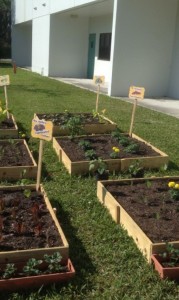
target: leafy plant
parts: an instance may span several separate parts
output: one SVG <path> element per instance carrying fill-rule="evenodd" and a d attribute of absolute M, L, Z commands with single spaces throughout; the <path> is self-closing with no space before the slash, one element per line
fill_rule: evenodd
<path fill-rule="evenodd" d="M 59 252 L 55 252 L 55 253 L 51 255 L 45 254 L 44 257 L 44 261 L 48 264 L 47 271 L 45 272 L 49 273 L 58 272 L 64 269 L 64 267 L 62 267 L 60 263 L 61 263 L 62 257 L 60 253 Z"/>
<path fill-rule="evenodd" d="M 91 171 L 95 170 L 101 175 L 105 173 L 107 169 L 107 165 L 101 158 L 97 158 L 99 159 L 91 160 L 89 163 L 89 171 Z"/>
<path fill-rule="evenodd" d="M 17 269 L 16 268 L 14 264 L 12 263 L 8 263 L 6 266 L 6 267 L 3 274 L 3 278 L 6 279 L 13 277 L 13 276 L 15 273 Z"/>
<path fill-rule="evenodd" d="M 113 132 L 112 130 L 111 137 L 118 141 L 121 139 L 123 138 L 121 137 L 123 137 L 119 128 L 116 128 Z"/>
<path fill-rule="evenodd" d="M 179 264 L 179 249 L 174 248 L 174 245 L 169 243 L 166 243 L 166 251 L 159 255 L 166 260 L 166 262 L 162 262 L 163 265 L 171 266 L 171 267 L 175 266 Z"/>
<path fill-rule="evenodd" d="M 67 121 L 62 127 L 63 128 L 68 129 L 70 133 L 70 137 L 73 138 L 78 135 L 83 133 L 82 124 L 82 120 L 80 116 L 71 116 Z"/>
<path fill-rule="evenodd" d="M 168 183 L 168 187 L 170 188 L 169 191 L 170 195 L 173 200 L 179 200 L 179 184 L 172 181 Z"/>
<path fill-rule="evenodd" d="M 120 157 L 119 156 L 120 149 L 117 147 L 113 147 L 112 150 L 111 154 L 110 152 L 110 157 L 115 159 L 116 158 Z"/>
<path fill-rule="evenodd" d="M 91 143 L 87 140 L 82 140 L 77 144 L 85 151 L 91 148 Z"/>
<path fill-rule="evenodd" d="M 23 271 L 27 276 L 36 275 L 40 274 L 41 272 L 38 268 L 40 264 L 42 264 L 43 261 L 41 260 L 37 260 L 34 258 L 30 258 L 27 263 L 23 268 Z"/>
<path fill-rule="evenodd" d="M 26 198 L 29 198 L 31 195 L 31 190 L 29 189 L 25 189 L 23 193 Z"/>
<path fill-rule="evenodd" d="M 132 177 L 136 178 L 137 177 L 143 177 L 144 173 L 144 169 L 141 165 L 141 162 L 137 160 L 136 160 L 129 166 L 128 171 L 131 176 Z"/>
<path fill-rule="evenodd" d="M 97 156 L 95 150 L 91 149 L 86 151 L 85 152 L 85 157 L 90 160 L 92 160 L 96 159 Z"/>
<path fill-rule="evenodd" d="M 123 150 L 127 153 L 130 153 L 135 154 L 139 152 L 139 146 L 140 148 L 139 144 L 135 143 L 131 143 Z"/>

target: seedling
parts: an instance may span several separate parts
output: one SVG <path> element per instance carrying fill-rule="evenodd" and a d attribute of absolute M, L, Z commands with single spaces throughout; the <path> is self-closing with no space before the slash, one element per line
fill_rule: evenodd
<path fill-rule="evenodd" d="M 14 264 L 12 263 L 8 263 L 6 266 L 5 271 L 4 269 L 4 273 L 2 277 L 5 279 L 7 279 L 13 277 L 13 276 L 15 273 L 17 269 L 16 269 Z"/>
<path fill-rule="evenodd" d="M 47 271 L 45 272 L 50 273 L 58 272 L 64 269 L 64 267 L 60 265 L 62 258 L 62 257 L 60 253 L 58 252 L 53 253 L 55 254 L 49 255 L 45 254 L 44 257 L 45 262 L 48 264 Z"/>
<path fill-rule="evenodd" d="M 36 275 L 40 274 L 41 272 L 38 268 L 41 263 L 42 265 L 42 260 L 37 260 L 34 258 L 30 258 L 27 263 L 23 268 L 23 271 L 27 276 Z"/>
<path fill-rule="evenodd" d="M 89 163 L 89 171 L 93 171 L 95 168 L 97 172 L 101 175 L 105 173 L 107 169 L 107 165 L 101 158 L 97 158 L 99 159 L 91 160 Z"/>
<path fill-rule="evenodd" d="M 123 138 L 123 136 L 120 131 L 119 128 L 116 128 L 111 134 L 112 138 L 113 138 L 118 141 Z"/>
<path fill-rule="evenodd" d="M 62 127 L 63 128 L 68 129 L 70 133 L 70 138 L 74 138 L 74 137 L 83 133 L 82 124 L 82 120 L 80 116 L 71 116 L 67 121 Z"/>
<path fill-rule="evenodd" d="M 85 157 L 90 160 L 92 160 L 96 159 L 97 156 L 95 150 L 91 149 L 89 151 L 88 149 L 85 153 Z"/>
<path fill-rule="evenodd" d="M 26 198 L 30 198 L 31 194 L 31 190 L 29 189 L 25 189 L 23 193 Z"/>
<path fill-rule="evenodd" d="M 166 251 L 163 253 L 159 255 L 166 260 L 166 262 L 162 262 L 163 265 L 165 265 L 173 267 L 178 265 L 179 263 L 179 249 L 174 248 L 174 245 L 172 244 L 166 243 Z"/>
<path fill-rule="evenodd" d="M 89 150 L 91 147 L 91 143 L 89 141 L 85 140 L 81 140 L 78 144 L 84 151 Z"/>
<path fill-rule="evenodd" d="M 129 166 L 128 171 L 130 173 L 131 177 L 137 178 L 145 176 L 144 175 L 144 169 L 145 168 L 141 167 L 141 162 L 137 160 L 135 161 Z"/>
<path fill-rule="evenodd" d="M 133 143 L 129 144 L 124 150 L 126 153 L 130 153 L 135 154 L 139 152 L 139 146 L 140 148 L 139 144 Z"/>

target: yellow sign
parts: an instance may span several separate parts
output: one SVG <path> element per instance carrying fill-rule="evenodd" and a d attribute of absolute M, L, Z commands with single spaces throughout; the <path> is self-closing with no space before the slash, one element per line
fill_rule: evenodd
<path fill-rule="evenodd" d="M 10 84 L 10 82 L 9 75 L 3 75 L 5 76 L 0 76 L 0 86 L 5 86 Z"/>
<path fill-rule="evenodd" d="M 32 121 L 32 126 L 31 133 L 32 137 L 37 138 L 48 141 L 50 141 L 52 138 L 53 123 L 50 121 L 41 120 L 37 118 L 34 118 Z"/>
<path fill-rule="evenodd" d="M 131 86 L 129 92 L 129 97 L 130 99 L 134 99 L 143 100 L 144 99 L 145 89 L 146 88 L 141 87 Z"/>
<path fill-rule="evenodd" d="M 94 76 L 93 80 L 95 84 L 100 85 L 100 84 L 104 84 L 105 80 L 105 77 L 103 76 Z"/>

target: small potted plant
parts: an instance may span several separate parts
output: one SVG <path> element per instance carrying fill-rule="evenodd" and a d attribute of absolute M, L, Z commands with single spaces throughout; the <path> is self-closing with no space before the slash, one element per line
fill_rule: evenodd
<path fill-rule="evenodd" d="M 166 278 L 174 280 L 179 280 L 179 249 L 175 248 L 173 244 L 171 243 L 167 243 L 166 245 L 166 249 L 163 253 L 159 254 L 153 254 L 151 257 L 151 259 L 156 271 L 160 274 L 159 275 L 162 279 L 166 279 Z"/>
<path fill-rule="evenodd" d="M 97 180 L 107 180 L 109 176 L 109 173 L 107 169 L 107 164 L 100 158 L 92 160 L 89 163 L 89 171 L 93 171 L 93 173 L 94 173 Z"/>

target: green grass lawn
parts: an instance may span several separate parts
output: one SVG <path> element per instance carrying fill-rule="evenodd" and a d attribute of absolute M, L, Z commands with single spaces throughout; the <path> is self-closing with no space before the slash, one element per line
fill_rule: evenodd
<path fill-rule="evenodd" d="M 76 277 L 70 282 L 33 291 L 28 291 L 21 293 L 5 294 L 1 293 L 0 299 L 24 299 L 35 300 L 39 299 L 54 300 L 84 299 L 115 300 L 133 300 L 146 299 L 167 300 L 179 299 L 179 286 L 173 282 L 167 281 L 161 281 L 150 265 L 146 261 L 132 240 L 122 228 L 114 223 L 107 210 L 98 202 L 96 194 L 96 182 L 94 178 L 70 177 L 62 164 L 60 164 L 50 142 L 45 142 L 43 161 L 43 168 L 42 181 L 50 201 L 58 207 L 58 218 L 70 246 L 70 257 L 76 270 Z M 66 109 L 72 112 L 91 112 L 95 107 L 96 95 L 94 93 L 35 74 L 28 71 L 17 69 L 17 74 L 13 74 L 11 67 L 0 65 L 0 75 L 9 74 L 11 83 L 7 88 L 10 108 L 21 130 L 30 135 L 33 113 L 62 112 Z M 140 107 L 137 107 L 134 132 L 170 156 L 170 163 L 167 171 L 147 171 L 144 176 L 171 175 L 179 175 L 179 141 L 178 136 L 179 120 L 169 116 Z M 130 103 L 106 96 L 100 95 L 99 111 L 106 109 L 106 115 L 118 124 L 123 131 L 129 131 L 132 107 Z M 38 155 L 39 141 L 31 138 L 29 144 L 36 160 Z M 0 88 L 0 99 L 4 100 L 3 88 Z M 110 177 L 122 178 L 123 174 Z"/>

